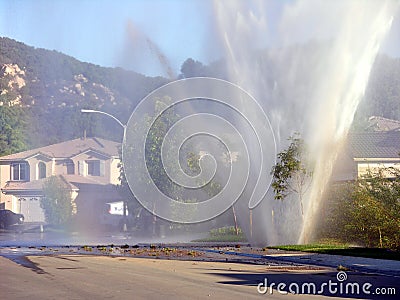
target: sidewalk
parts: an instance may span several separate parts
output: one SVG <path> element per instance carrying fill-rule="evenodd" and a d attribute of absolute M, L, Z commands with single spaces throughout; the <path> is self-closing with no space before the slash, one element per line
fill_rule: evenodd
<path fill-rule="evenodd" d="M 336 269 L 340 266 L 344 267 L 352 271 L 386 275 L 400 277 L 400 261 L 392 260 L 370 258 L 336 255 L 293 251 L 277 250 L 270 250 L 265 254 L 256 254 L 252 252 L 252 248 L 242 247 L 239 251 L 231 250 L 221 251 L 221 249 L 217 250 L 207 249 L 199 249 L 209 252 L 223 253 L 229 255 L 258 259 L 264 259 L 268 261 L 279 263 L 289 263 L 307 265 L 311 265 L 329 267 Z"/>
<path fill-rule="evenodd" d="M 304 264 L 311 264 L 336 268 L 340 265 L 354 271 L 388 275 L 400 277 L 400 261 L 380 259 L 357 257 L 334 255 L 327 254 L 309 253 L 299 252 L 301 253 L 279 254 L 266 255 L 265 258 L 277 258 L 282 261 Z"/>

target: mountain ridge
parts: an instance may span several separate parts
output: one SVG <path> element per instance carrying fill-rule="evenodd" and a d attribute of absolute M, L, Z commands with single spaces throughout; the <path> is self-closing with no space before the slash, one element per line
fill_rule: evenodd
<path fill-rule="evenodd" d="M 96 114 L 81 114 L 80 109 L 85 108 L 105 111 L 115 116 L 125 124 L 138 102 L 155 89 L 172 80 L 160 76 L 152 77 L 117 67 L 104 67 L 90 63 L 80 61 L 73 57 L 54 50 L 33 47 L 6 37 L 0 37 L 0 154 L 8 154 L 34 147 L 44 146 L 79 137 L 85 134 L 118 141 L 122 140 L 122 130 L 115 121 Z M 364 98 L 355 117 L 356 128 L 364 128 L 370 116 L 379 116 L 400 121 L 400 58 L 393 58 L 380 54 L 375 61 Z M 217 77 L 228 80 L 226 62 L 222 59 L 207 65 L 189 58 L 182 64 L 180 78 L 203 76 Z M 258 62 L 258 76 L 263 76 L 264 83 L 274 85 L 274 78 L 286 75 L 277 72 L 279 62 L 272 61 L 267 51 L 254 52 L 254 62 Z M 308 51 L 312 45 L 305 45 L 301 51 Z"/>

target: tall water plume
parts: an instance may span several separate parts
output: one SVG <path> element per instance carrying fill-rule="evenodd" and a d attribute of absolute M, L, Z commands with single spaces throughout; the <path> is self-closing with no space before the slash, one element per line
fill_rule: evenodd
<path fill-rule="evenodd" d="M 321 195 L 329 180 L 336 156 L 353 120 L 354 114 L 367 86 L 370 70 L 385 34 L 391 26 L 392 17 L 398 7 L 398 1 L 289 1 L 283 5 L 279 25 L 276 30 L 269 27 L 268 10 L 274 1 L 214 1 L 214 10 L 220 36 L 221 47 L 224 49 L 229 80 L 239 85 L 248 91 L 258 100 L 270 119 L 278 144 L 278 152 L 287 146 L 286 139 L 296 131 L 300 132 L 309 147 L 310 153 L 309 157 L 314 167 L 314 176 L 304 201 L 305 212 L 303 217 L 299 216 L 300 212 L 295 199 L 286 199 L 282 202 L 274 201 L 271 190 L 263 202 L 249 214 L 248 206 L 237 204 L 241 224 L 254 244 L 270 244 L 308 241 L 312 230 L 314 217 L 321 208 Z M 243 103 L 242 109 L 251 114 L 248 107 Z M 269 160 L 274 153 L 263 153 Z M 259 162 L 253 161 L 253 165 Z"/>
<path fill-rule="evenodd" d="M 124 61 L 127 65 L 132 64 L 134 68 L 138 69 L 142 68 L 147 69 L 149 65 L 153 65 L 159 68 L 163 76 L 167 76 L 168 79 L 175 79 L 176 75 L 167 57 L 153 40 L 139 29 L 133 22 L 129 20 L 126 25 L 126 36 L 125 47 L 123 56 L 127 56 Z"/>

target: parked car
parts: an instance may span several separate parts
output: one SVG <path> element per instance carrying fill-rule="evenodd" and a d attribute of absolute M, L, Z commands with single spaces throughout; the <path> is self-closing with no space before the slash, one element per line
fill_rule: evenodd
<path fill-rule="evenodd" d="M 22 224 L 24 221 L 24 217 L 22 214 L 18 214 L 13 212 L 10 210 L 3 209 L 1 210 L 0 211 L 0 229 L 4 229 L 12 225 L 17 224 Z"/>

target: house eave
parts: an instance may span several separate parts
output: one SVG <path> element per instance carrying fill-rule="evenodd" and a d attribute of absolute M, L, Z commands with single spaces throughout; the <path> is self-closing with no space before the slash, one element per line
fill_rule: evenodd
<path fill-rule="evenodd" d="M 354 161 L 357 162 L 390 162 L 399 162 L 400 164 L 400 158 L 354 158 Z"/>
<path fill-rule="evenodd" d="M 1 189 L 1 192 L 5 195 L 28 195 L 43 196 L 43 192 L 42 190 L 32 189 Z"/>
<path fill-rule="evenodd" d="M 10 163 L 17 162 L 26 162 L 26 158 L 16 158 L 12 159 L 0 159 L 0 165 L 9 165 Z"/>

